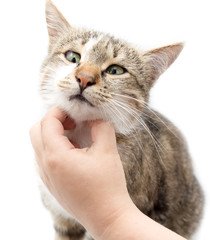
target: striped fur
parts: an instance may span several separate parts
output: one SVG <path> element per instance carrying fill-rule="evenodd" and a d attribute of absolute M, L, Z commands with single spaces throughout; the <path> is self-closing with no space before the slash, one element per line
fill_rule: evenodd
<path fill-rule="evenodd" d="M 130 44 L 106 34 L 95 31 L 73 28 L 50 1 L 47 1 L 46 10 L 49 38 L 49 52 L 41 68 L 41 76 L 40 91 L 45 104 L 49 107 L 58 106 L 65 110 L 76 122 L 78 127 L 67 135 L 73 141 L 79 143 L 82 148 L 91 144 L 87 120 L 100 119 L 106 119 L 114 124 L 117 138 L 118 148 L 125 171 L 129 194 L 136 205 L 140 210 L 155 220 L 183 236 L 190 238 L 197 228 L 201 216 L 203 205 L 203 197 L 201 189 L 194 175 L 190 158 L 183 137 L 173 124 L 148 106 L 149 92 L 154 83 L 159 77 L 176 59 L 184 46 L 180 43 L 171 45 L 147 51 L 137 49 Z M 42 186 L 42 195 L 44 203 L 51 212 L 54 219 L 57 240 L 78 239 L 90 239 L 82 226 L 73 219 L 56 201 L 49 193 L 46 188 Z M 85 76 L 89 74 L 94 82 L 82 90 L 77 77 L 80 72 Z M 65 53 L 70 50 L 82 55 L 79 63 L 70 63 L 65 57 Z M 111 75 L 106 72 L 107 68 L 115 63 L 127 71 L 120 75 Z"/>

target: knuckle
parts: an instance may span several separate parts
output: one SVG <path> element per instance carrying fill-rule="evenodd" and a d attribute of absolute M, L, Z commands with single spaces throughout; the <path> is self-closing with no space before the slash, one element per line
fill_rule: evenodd
<path fill-rule="evenodd" d="M 46 117 L 43 117 L 40 122 L 41 129 L 42 128 L 45 126 L 46 122 Z"/>

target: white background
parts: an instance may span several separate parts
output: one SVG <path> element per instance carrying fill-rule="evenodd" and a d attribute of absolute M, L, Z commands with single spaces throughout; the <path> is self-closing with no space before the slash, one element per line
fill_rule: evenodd
<path fill-rule="evenodd" d="M 147 49 L 181 41 L 185 42 L 186 46 L 180 56 L 167 72 L 159 79 L 151 93 L 151 105 L 173 121 L 182 131 L 188 142 L 196 173 L 203 187 L 206 197 L 206 204 L 204 217 L 200 228 L 195 239 L 208 240 L 210 219 L 209 200 L 210 190 L 208 185 L 210 178 L 210 144 L 209 140 L 210 130 L 210 43 L 210 13 L 208 0 L 178 0 L 174 1 L 166 0 L 119 1 L 109 0 L 104 1 L 90 0 L 56 0 L 55 3 L 72 25 L 89 27 L 114 34 L 131 42 L 142 48 Z M 48 40 L 44 14 L 45 0 L 32 1 L 26 0 L 9 0 L 0 2 L 0 112 L 1 116 L 0 133 L 0 228 L 0 239 L 43 240 L 53 239 L 53 232 L 51 219 L 47 211 L 43 208 L 37 187 L 33 156 L 28 133 L 30 126 L 40 118 L 42 104 L 38 93 L 39 69 L 42 61 L 47 52 Z"/>

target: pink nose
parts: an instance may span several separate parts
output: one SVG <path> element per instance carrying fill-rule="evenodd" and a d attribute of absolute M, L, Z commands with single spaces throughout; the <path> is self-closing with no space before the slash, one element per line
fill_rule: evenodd
<path fill-rule="evenodd" d="M 96 82 L 95 77 L 94 75 L 90 73 L 84 72 L 80 71 L 82 72 L 79 72 L 76 76 L 76 78 L 80 86 L 80 88 L 84 89 L 83 90 L 89 86 L 94 85 Z"/>

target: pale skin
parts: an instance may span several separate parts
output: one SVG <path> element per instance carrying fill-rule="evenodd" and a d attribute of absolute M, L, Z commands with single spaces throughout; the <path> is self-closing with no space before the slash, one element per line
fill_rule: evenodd
<path fill-rule="evenodd" d="M 123 169 L 117 149 L 114 129 L 112 124 L 101 120 L 91 121 L 89 125 L 91 133 L 92 143 L 91 147 L 82 149 L 76 144 L 70 142 L 68 138 L 64 136 L 64 130 L 70 130 L 74 128 L 75 124 L 71 119 L 67 118 L 65 113 L 61 110 L 57 108 L 51 108 L 41 121 L 32 127 L 30 132 L 31 140 L 36 156 L 40 176 L 43 181 L 50 191 L 62 206 L 84 226 L 95 239 L 100 240 L 114 240 L 118 239 L 125 240 L 170 240 L 184 240 L 184 238 L 157 223 L 139 211 L 133 203 L 127 191 L 125 177 Z"/>

